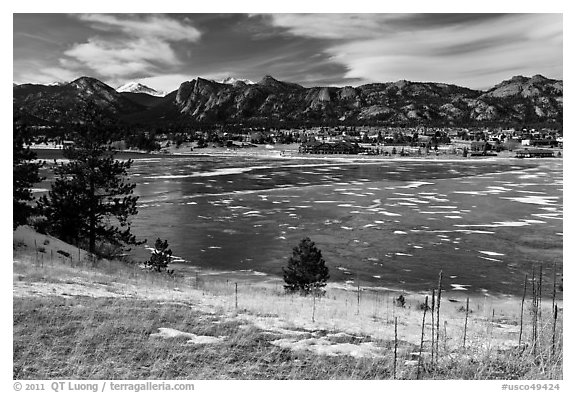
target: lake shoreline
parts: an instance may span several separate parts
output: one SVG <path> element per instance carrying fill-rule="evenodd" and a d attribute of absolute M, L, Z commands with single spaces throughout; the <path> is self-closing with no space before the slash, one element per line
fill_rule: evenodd
<path fill-rule="evenodd" d="M 401 156 L 400 154 L 390 155 L 322 155 L 299 153 L 296 145 L 283 145 L 285 148 L 272 148 L 260 147 L 245 149 L 215 148 L 191 149 L 187 148 L 169 148 L 161 152 L 149 152 L 138 150 L 118 150 L 114 153 L 149 157 L 167 157 L 171 158 L 178 157 L 230 157 L 288 160 L 315 160 L 335 162 L 369 163 L 390 162 L 417 162 L 421 161 L 440 162 L 470 162 L 479 163 L 483 162 L 522 161 L 527 160 L 516 158 L 515 151 L 499 151 L 498 156 L 464 157 L 459 154 L 448 154 L 445 150 L 441 150 L 439 154 L 417 155 Z M 35 145 L 30 148 L 38 153 L 50 151 L 53 155 L 55 151 L 62 151 L 62 149 L 40 145 Z M 557 156 L 563 149 L 553 149 L 556 157 L 552 158 L 541 158 L 536 161 L 549 160 L 562 160 L 563 156 Z"/>

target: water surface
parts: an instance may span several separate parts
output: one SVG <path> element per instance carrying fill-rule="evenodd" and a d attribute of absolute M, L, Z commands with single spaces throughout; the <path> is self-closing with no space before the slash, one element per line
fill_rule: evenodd
<path fill-rule="evenodd" d="M 543 264 L 546 282 L 556 261 L 560 271 L 562 260 L 562 223 L 563 207 L 562 160 L 463 161 L 459 162 L 393 161 L 375 163 L 331 162 L 319 160 L 282 160 L 242 157 L 171 157 L 136 158 L 131 171 L 139 201 L 139 214 L 133 219 L 133 232 L 151 243 L 158 237 L 168 240 L 175 254 L 188 264 L 223 271 L 249 271 L 256 275 L 279 276 L 294 246 L 304 237 L 311 237 L 322 251 L 329 267 L 332 281 L 350 282 L 358 276 L 362 284 L 416 290 L 432 288 L 441 269 L 450 289 L 490 293 L 521 293 L 525 273 L 529 273 L 534 264 Z M 143 258 L 147 255 L 141 249 L 137 254 Z"/>

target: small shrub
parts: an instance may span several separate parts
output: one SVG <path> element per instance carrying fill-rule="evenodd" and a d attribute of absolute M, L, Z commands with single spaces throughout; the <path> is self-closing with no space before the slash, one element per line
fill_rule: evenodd
<path fill-rule="evenodd" d="M 394 305 L 398 307 L 405 307 L 405 297 L 401 294 L 399 297 L 394 299 Z"/>
<path fill-rule="evenodd" d="M 112 260 L 123 260 L 126 255 L 125 251 L 126 251 L 124 247 L 120 245 L 107 242 L 97 242 L 96 245 L 94 254 L 101 258 Z"/>
<path fill-rule="evenodd" d="M 457 312 L 464 312 L 465 314 L 466 310 L 466 307 L 464 306 L 460 306 L 457 310 Z M 468 309 L 468 314 L 472 314 L 473 312 L 473 310 L 472 309 Z"/>

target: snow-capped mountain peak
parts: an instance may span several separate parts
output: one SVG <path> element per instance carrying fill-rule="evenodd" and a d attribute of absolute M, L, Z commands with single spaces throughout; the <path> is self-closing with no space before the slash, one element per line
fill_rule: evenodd
<path fill-rule="evenodd" d="M 237 83 L 237 82 L 241 82 L 248 85 L 252 85 L 256 83 L 248 79 L 244 79 L 231 77 L 230 76 L 218 82 L 225 84 L 229 84 L 233 85 Z"/>
<path fill-rule="evenodd" d="M 121 86 L 116 89 L 117 92 L 144 93 L 149 95 L 161 97 L 165 95 L 164 92 L 153 89 L 138 82 L 130 82 Z"/>

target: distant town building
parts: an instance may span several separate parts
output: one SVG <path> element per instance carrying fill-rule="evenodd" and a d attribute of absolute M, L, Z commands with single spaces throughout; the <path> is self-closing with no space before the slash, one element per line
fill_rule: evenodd
<path fill-rule="evenodd" d="M 317 154 L 358 154 L 365 151 L 365 149 L 361 147 L 356 143 L 353 143 L 345 141 L 340 141 L 333 143 L 324 142 L 316 141 L 310 141 L 302 144 L 299 149 L 300 153 Z"/>
<path fill-rule="evenodd" d="M 550 150 L 542 149 L 534 149 L 524 148 L 526 149 L 516 151 L 516 158 L 550 158 L 554 157 L 554 151 Z"/>

